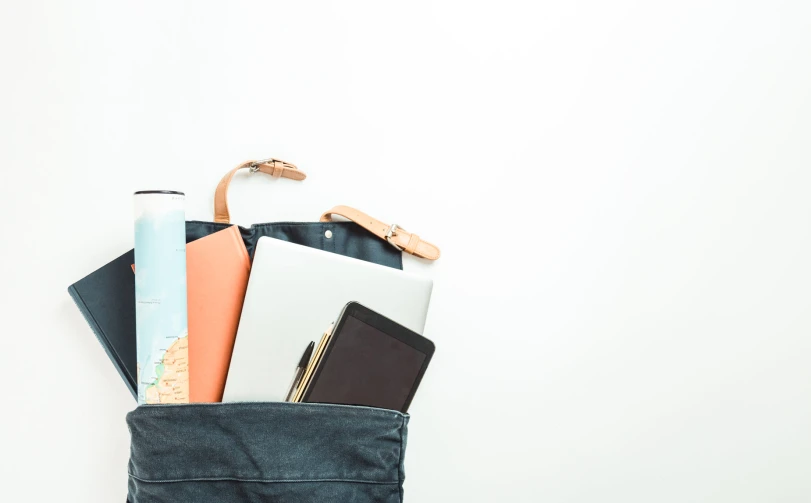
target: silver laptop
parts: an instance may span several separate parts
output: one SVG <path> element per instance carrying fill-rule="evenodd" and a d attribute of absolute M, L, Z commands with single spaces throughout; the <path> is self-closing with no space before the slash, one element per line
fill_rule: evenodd
<path fill-rule="evenodd" d="M 223 402 L 246 401 L 284 401 L 297 365 L 310 341 L 318 343 L 325 329 L 334 321 L 346 303 L 356 301 L 421 334 L 424 328 L 432 289 L 432 280 L 395 269 L 263 236 L 258 241 L 224 392 Z"/>

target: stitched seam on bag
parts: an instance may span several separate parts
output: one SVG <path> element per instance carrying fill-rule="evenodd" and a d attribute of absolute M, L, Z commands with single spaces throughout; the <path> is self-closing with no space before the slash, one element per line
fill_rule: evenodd
<path fill-rule="evenodd" d="M 399 482 L 391 481 L 375 481 L 352 479 L 329 478 L 323 479 L 249 479 L 233 477 L 215 477 L 193 478 L 170 479 L 154 480 L 141 478 L 129 473 L 130 477 L 141 482 L 148 483 L 170 483 L 193 482 L 208 482 L 227 481 L 253 483 L 312 483 L 321 482 L 344 483 L 369 484 L 378 485 L 390 485 L 399 484 Z"/>
<path fill-rule="evenodd" d="M 403 478 L 402 474 L 403 468 L 403 457 L 404 453 L 403 444 L 403 438 L 405 427 L 405 422 L 406 416 L 403 416 L 400 431 L 400 438 L 399 451 L 397 471 L 398 477 L 398 483 L 400 496 L 400 500 L 402 503 L 403 491 L 402 487 L 403 483 Z"/>
<path fill-rule="evenodd" d="M 278 402 L 224 402 L 222 403 L 201 403 L 181 404 L 139 405 L 137 409 L 139 414 L 160 415 L 171 414 L 170 410 L 188 410 L 192 408 L 208 408 L 214 411 L 237 408 L 258 411 L 265 411 L 270 403 L 276 410 L 283 408 L 274 405 Z M 339 409 L 344 414 L 353 416 L 368 415 L 375 417 L 391 418 L 399 416 L 403 419 L 408 415 L 398 411 L 361 406 L 334 404 L 320 404 L 298 403 L 289 407 L 295 407 L 300 411 L 306 408 L 312 408 L 323 411 L 329 408 Z"/>
<path fill-rule="evenodd" d="M 307 226 L 314 225 L 319 225 L 323 226 L 336 224 L 340 226 L 357 226 L 362 229 L 364 228 L 353 221 L 340 221 L 318 222 L 297 222 L 268 222 L 253 224 L 249 227 L 261 227 L 277 225 L 290 225 L 299 226 L 303 225 Z"/>
<path fill-rule="evenodd" d="M 258 228 L 270 226 L 284 225 L 289 226 L 335 225 L 342 226 L 356 226 L 362 229 L 367 230 L 353 221 L 341 221 L 319 222 L 269 222 L 256 224 L 252 224 L 248 227 L 244 227 L 233 223 L 211 222 L 205 221 L 191 220 L 186 222 L 188 223 L 202 224 L 217 227 L 221 227 L 225 228 L 236 225 L 242 229 L 250 230 L 252 228 Z"/>
<path fill-rule="evenodd" d="M 264 222 L 266 223 L 253 224 L 250 226 L 254 228 L 259 227 L 264 227 L 278 225 L 290 225 L 297 226 L 308 225 L 306 226 L 313 225 L 319 225 L 323 227 L 324 225 L 331 224 L 331 222 Z"/>
<path fill-rule="evenodd" d="M 248 227 L 244 227 L 234 223 L 212 222 L 205 221 L 191 220 L 186 223 L 196 223 L 226 228 L 234 225 L 247 230 L 251 228 L 278 225 L 290 225 L 299 226 L 303 225 L 326 224 L 326 222 L 269 222 L 257 224 L 253 224 Z M 349 222 L 340 222 L 343 223 L 351 223 Z"/>

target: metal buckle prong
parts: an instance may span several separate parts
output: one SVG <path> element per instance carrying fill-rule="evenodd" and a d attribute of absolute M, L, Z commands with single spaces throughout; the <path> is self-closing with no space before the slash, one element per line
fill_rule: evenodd
<path fill-rule="evenodd" d="M 276 161 L 276 159 L 272 158 L 268 158 L 266 159 L 258 160 L 254 161 L 249 164 L 249 168 L 251 173 L 254 173 L 258 171 L 261 164 L 263 164 Z"/>
<path fill-rule="evenodd" d="M 284 168 L 291 169 L 297 169 L 295 166 L 285 161 L 274 158 L 265 159 L 253 161 L 248 165 L 251 173 L 259 172 L 259 166 L 263 164 L 272 163 L 278 163 L 282 164 Z"/>
<path fill-rule="evenodd" d="M 400 227 L 396 224 L 392 224 L 389 228 L 385 236 L 386 241 L 392 246 L 400 252 L 404 251 L 404 249 L 395 243 L 392 239 L 392 237 L 397 235 L 397 231 L 400 230 L 407 232 L 406 230 Z"/>

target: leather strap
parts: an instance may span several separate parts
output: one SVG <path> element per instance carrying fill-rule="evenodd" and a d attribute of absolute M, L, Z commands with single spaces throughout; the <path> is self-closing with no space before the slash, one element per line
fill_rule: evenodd
<path fill-rule="evenodd" d="M 236 172 L 242 169 L 249 169 L 253 172 L 259 171 L 270 175 L 277 178 L 281 177 L 299 181 L 306 179 L 306 174 L 298 169 L 294 164 L 271 158 L 257 161 L 248 161 L 239 165 L 227 173 L 219 183 L 216 189 L 214 199 L 214 221 L 222 223 L 230 223 L 230 216 L 227 201 L 227 192 L 231 181 Z"/>
<path fill-rule="evenodd" d="M 347 206 L 339 205 L 324 213 L 320 218 L 320 222 L 332 222 L 332 215 L 338 215 L 356 223 L 382 239 L 386 240 L 396 248 L 416 256 L 430 260 L 437 260 L 440 256 L 440 250 L 434 245 L 421 239 L 417 234 L 410 233 L 395 225 L 388 225 L 356 209 Z"/>

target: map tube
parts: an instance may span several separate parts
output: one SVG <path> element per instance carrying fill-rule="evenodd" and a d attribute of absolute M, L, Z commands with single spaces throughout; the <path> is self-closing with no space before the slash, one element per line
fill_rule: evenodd
<path fill-rule="evenodd" d="M 188 343 L 185 234 L 185 197 L 183 193 L 170 191 L 138 191 L 134 196 L 135 238 L 135 285 L 138 404 L 189 403 Z"/>

